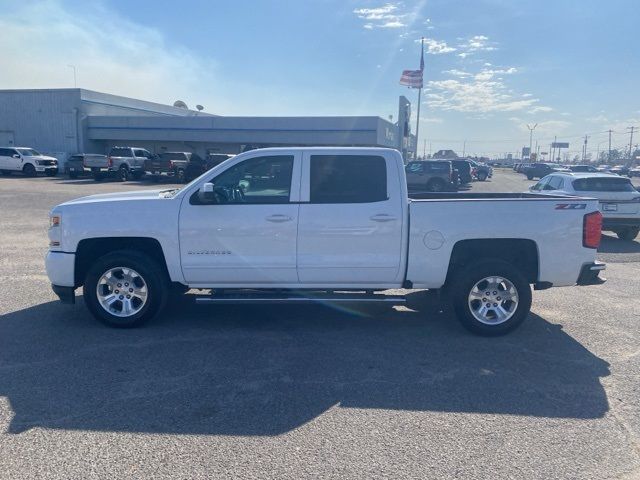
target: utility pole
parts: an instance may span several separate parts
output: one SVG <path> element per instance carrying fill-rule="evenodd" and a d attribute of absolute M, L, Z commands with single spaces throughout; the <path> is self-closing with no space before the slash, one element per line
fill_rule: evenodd
<path fill-rule="evenodd" d="M 585 135 L 584 140 L 582 156 L 582 162 L 584 163 L 586 160 L 587 151 L 588 137 L 589 136 Z"/>
<path fill-rule="evenodd" d="M 463 143 L 463 151 L 462 158 L 465 158 L 466 148 L 466 138 Z"/>
<path fill-rule="evenodd" d="M 426 159 L 426 147 L 427 141 L 428 140 L 424 139 L 423 146 L 423 160 Z"/>
<path fill-rule="evenodd" d="M 633 126 L 626 128 L 631 131 L 630 132 L 629 152 L 629 163 L 632 163 L 632 148 L 633 136 L 635 127 Z"/>
<path fill-rule="evenodd" d="M 539 124 L 535 123 L 532 128 L 529 124 L 526 125 L 530 132 L 530 136 L 529 153 L 529 162 L 531 162 L 532 144 L 532 138 L 533 132 L 537 126 Z"/>
<path fill-rule="evenodd" d="M 608 139 L 608 150 L 607 163 L 610 163 L 611 159 L 611 139 L 612 131 L 610 128 L 608 131 L 609 136 Z"/>

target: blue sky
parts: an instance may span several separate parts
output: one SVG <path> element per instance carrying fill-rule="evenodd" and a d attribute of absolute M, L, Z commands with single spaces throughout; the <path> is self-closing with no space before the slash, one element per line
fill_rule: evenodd
<path fill-rule="evenodd" d="M 73 74 L 68 64 L 76 65 L 80 87 L 168 103 L 180 98 L 191 106 L 202 104 L 208 112 L 226 115 L 358 115 L 397 116 L 398 95 L 405 94 L 415 105 L 418 93 L 397 84 L 402 70 L 419 67 L 419 38 L 425 36 L 425 87 L 421 115 L 421 141 L 426 138 L 432 149 L 453 148 L 461 152 L 465 138 L 467 153 L 486 154 L 515 151 L 529 142 L 526 124 L 538 123 L 534 138 L 545 148 L 554 135 L 571 143 L 571 150 L 581 150 L 580 136 L 589 135 L 589 151 L 606 148 L 607 129 L 614 128 L 613 147 L 628 144 L 627 125 L 640 126 L 640 43 L 637 35 L 640 17 L 637 0 L 579 1 L 436 0 L 391 2 L 362 0 L 252 1 L 184 1 L 177 2 L 106 0 L 100 2 L 0 0 L 4 12 L 0 19 L 0 52 L 7 67 L 0 70 L 0 88 L 73 87 Z"/>

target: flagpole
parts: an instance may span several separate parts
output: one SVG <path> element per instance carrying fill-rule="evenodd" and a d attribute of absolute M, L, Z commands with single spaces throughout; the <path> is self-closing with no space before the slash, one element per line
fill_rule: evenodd
<path fill-rule="evenodd" d="M 422 73 L 421 84 L 419 89 L 418 98 L 417 116 L 416 123 L 416 140 L 414 156 L 414 160 L 417 160 L 418 152 L 418 146 L 419 126 L 420 118 L 421 96 L 421 92 L 423 87 L 422 83 L 424 78 Z M 423 67 L 423 51 L 424 36 L 421 39 L 421 67 Z"/>

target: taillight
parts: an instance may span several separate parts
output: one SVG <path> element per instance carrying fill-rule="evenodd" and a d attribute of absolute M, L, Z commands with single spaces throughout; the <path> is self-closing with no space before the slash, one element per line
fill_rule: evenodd
<path fill-rule="evenodd" d="M 109 168 L 113 166 L 113 161 L 111 157 L 108 157 L 107 160 L 107 165 Z"/>
<path fill-rule="evenodd" d="M 169 167 L 171 169 L 175 168 L 174 167 L 174 163 L 173 160 L 170 160 Z"/>
<path fill-rule="evenodd" d="M 601 239 L 602 221 L 602 216 L 601 212 L 597 211 L 585 215 L 583 222 L 583 246 L 587 248 L 597 249 L 599 247 Z"/>

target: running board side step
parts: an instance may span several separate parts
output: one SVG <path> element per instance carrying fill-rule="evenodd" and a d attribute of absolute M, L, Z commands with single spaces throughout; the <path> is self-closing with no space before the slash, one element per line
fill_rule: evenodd
<path fill-rule="evenodd" d="M 197 304 L 250 304 L 269 303 L 273 304 L 300 303 L 354 303 L 358 302 L 400 304 L 406 303 L 406 298 L 402 296 L 362 294 L 332 294 L 304 295 L 276 294 L 272 295 L 268 294 L 225 294 L 223 295 L 214 295 L 197 297 L 195 300 Z"/>

